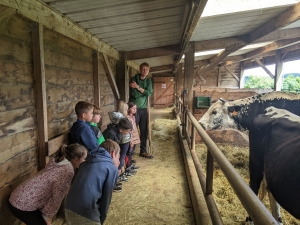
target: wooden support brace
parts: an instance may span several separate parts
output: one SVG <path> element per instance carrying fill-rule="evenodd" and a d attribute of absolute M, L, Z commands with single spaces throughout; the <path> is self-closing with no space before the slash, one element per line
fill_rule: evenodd
<path fill-rule="evenodd" d="M 100 107 L 100 83 L 99 66 L 99 54 L 97 50 L 94 50 L 93 53 L 93 71 L 94 95 L 94 104 Z"/>
<path fill-rule="evenodd" d="M 253 58 L 259 66 L 261 66 L 269 76 L 273 79 L 276 77 L 265 67 L 265 65 L 257 58 Z"/>
<path fill-rule="evenodd" d="M 119 100 L 120 98 L 120 96 L 116 83 L 111 67 L 108 59 L 106 55 L 102 53 L 101 53 L 103 57 L 103 61 L 102 61 L 105 71 L 107 75 L 107 77 L 111 87 L 116 100 Z"/>
<path fill-rule="evenodd" d="M 227 66 L 224 66 L 225 69 L 238 81 L 240 81 L 239 77 L 234 74 Z"/>

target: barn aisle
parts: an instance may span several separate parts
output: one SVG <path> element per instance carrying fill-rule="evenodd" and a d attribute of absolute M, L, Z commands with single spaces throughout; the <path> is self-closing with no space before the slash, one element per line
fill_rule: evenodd
<path fill-rule="evenodd" d="M 130 224 L 134 225 L 147 224 L 168 224 L 177 225 L 188 224 L 190 225 L 195 224 L 193 214 L 183 163 L 182 157 L 176 131 L 176 121 L 173 117 L 172 112 L 172 108 L 162 109 L 151 109 L 152 137 L 151 146 L 153 151 L 154 159 L 150 160 L 138 157 L 138 151 L 135 152 L 135 157 L 137 161 L 137 165 L 141 167 L 135 176 L 129 178 L 129 182 L 123 183 L 123 192 L 113 193 L 112 201 L 107 219 L 105 223 L 107 225 Z"/>

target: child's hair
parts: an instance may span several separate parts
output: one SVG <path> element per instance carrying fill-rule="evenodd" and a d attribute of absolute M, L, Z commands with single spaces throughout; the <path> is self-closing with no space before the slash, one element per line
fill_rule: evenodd
<path fill-rule="evenodd" d="M 58 163 L 64 160 L 65 158 L 70 161 L 75 158 L 80 158 L 84 155 L 87 150 L 84 146 L 77 144 L 79 143 L 73 143 L 75 144 L 67 145 L 69 146 L 65 145 L 61 146 L 61 147 L 56 153 L 54 157 L 55 162 Z"/>
<path fill-rule="evenodd" d="M 127 103 L 123 101 L 119 101 L 118 108 L 118 112 L 122 113 L 125 117 L 126 116 L 128 111 L 128 104 Z"/>
<path fill-rule="evenodd" d="M 123 130 L 128 130 L 128 129 L 132 130 L 133 128 L 132 124 L 128 118 L 123 118 L 119 121 L 118 126 L 119 128 Z"/>
<path fill-rule="evenodd" d="M 93 115 L 95 116 L 96 115 L 100 115 L 101 111 L 99 107 L 95 105 L 93 105 Z"/>
<path fill-rule="evenodd" d="M 144 66 L 150 69 L 150 65 L 148 63 L 144 62 L 142 64 L 141 63 L 139 67 L 141 71 L 142 67 L 144 67 Z"/>
<path fill-rule="evenodd" d="M 120 148 L 118 144 L 114 141 L 110 139 L 108 139 L 106 140 L 105 141 L 101 143 L 100 147 L 101 147 L 105 149 L 110 153 L 112 153 L 114 150 L 117 155 L 120 151 Z"/>
<path fill-rule="evenodd" d="M 92 104 L 88 102 L 83 101 L 79 101 L 75 106 L 75 111 L 78 117 L 81 117 L 83 113 L 86 113 L 94 107 L 93 104 Z"/>
<path fill-rule="evenodd" d="M 130 109 L 136 105 L 134 102 L 129 102 L 128 105 L 128 109 Z"/>

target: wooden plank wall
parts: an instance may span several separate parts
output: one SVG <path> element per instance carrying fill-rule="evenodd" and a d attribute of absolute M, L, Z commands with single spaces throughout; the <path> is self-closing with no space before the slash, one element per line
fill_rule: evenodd
<path fill-rule="evenodd" d="M 15 220 L 8 209 L 8 197 L 11 191 L 20 183 L 29 176 L 37 171 L 37 148 L 36 119 L 35 102 L 33 80 L 33 69 L 32 44 L 30 32 L 32 25 L 30 21 L 25 20 L 18 16 L 14 15 L 1 23 L 0 38 L 0 129 L 0 210 L 0 224 L 14 224 Z"/>
<path fill-rule="evenodd" d="M 218 86 L 219 87 L 239 87 L 239 81 L 232 76 L 225 68 L 226 67 L 220 67 L 219 69 Z M 228 69 L 235 75 L 239 78 L 240 76 L 240 66 L 238 62 L 237 64 L 235 64 L 227 66 Z"/>
<path fill-rule="evenodd" d="M 33 72 L 32 39 L 31 33 L 33 22 L 14 14 L 1 22 L 0 39 L 0 136 L 0 225 L 21 224 L 12 215 L 8 209 L 8 199 L 12 190 L 24 180 L 38 171 L 37 146 L 37 132 L 34 79 Z M 93 103 L 94 99 L 93 59 L 92 55 L 93 49 L 89 48 L 51 30 L 44 27 L 44 53 L 48 132 L 49 139 L 60 135 L 69 130 L 76 118 L 74 107 L 77 102 L 83 100 Z M 103 131 L 109 122 L 108 112 L 116 110 L 116 102 L 101 61 L 103 59 L 99 56 L 100 92 L 102 115 L 101 131 Z M 108 56 L 112 70 L 115 76 L 118 61 Z"/>

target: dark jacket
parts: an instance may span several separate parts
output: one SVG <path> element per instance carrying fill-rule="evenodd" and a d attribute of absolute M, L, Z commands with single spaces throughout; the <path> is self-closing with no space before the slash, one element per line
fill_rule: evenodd
<path fill-rule="evenodd" d="M 112 159 L 109 153 L 103 148 L 99 147 L 99 148 L 90 152 L 87 156 L 86 161 L 82 163 L 74 179 L 71 187 L 67 196 L 65 208 L 71 210 L 77 214 L 95 221 L 101 222 L 101 225 L 105 221 L 110 203 L 111 202 L 112 192 L 118 178 L 118 169 L 113 163 Z"/>
<path fill-rule="evenodd" d="M 121 141 L 123 136 L 121 132 L 119 131 L 118 126 L 118 125 L 111 123 L 108 126 L 107 124 L 107 128 L 108 129 L 104 130 L 103 135 L 105 139 L 106 140 L 110 139 L 114 141 L 118 144 L 120 144 Z"/>
<path fill-rule="evenodd" d="M 95 123 L 90 122 L 90 124 L 89 122 L 90 126 L 94 133 L 97 139 L 97 142 L 99 146 L 102 142 L 106 141 L 105 140 L 101 131 L 98 127 L 99 126 Z"/>
<path fill-rule="evenodd" d="M 134 102 L 137 106 L 137 108 L 141 108 L 142 109 L 147 108 L 148 101 L 148 97 L 152 95 L 153 91 L 152 82 L 147 76 L 144 80 L 140 79 L 140 75 L 142 74 L 136 74 L 135 76 L 131 78 L 131 81 L 135 81 L 140 87 L 144 89 L 144 93 L 142 93 L 135 88 L 130 88 L 130 96 L 129 100 L 130 102 Z"/>
<path fill-rule="evenodd" d="M 69 144 L 76 143 L 77 143 L 84 146 L 88 149 L 89 152 L 93 150 L 98 148 L 99 146 L 97 142 L 97 139 L 95 135 L 88 122 L 85 122 L 81 120 L 77 119 L 77 120 L 73 125 L 70 130 L 69 139 Z"/>

